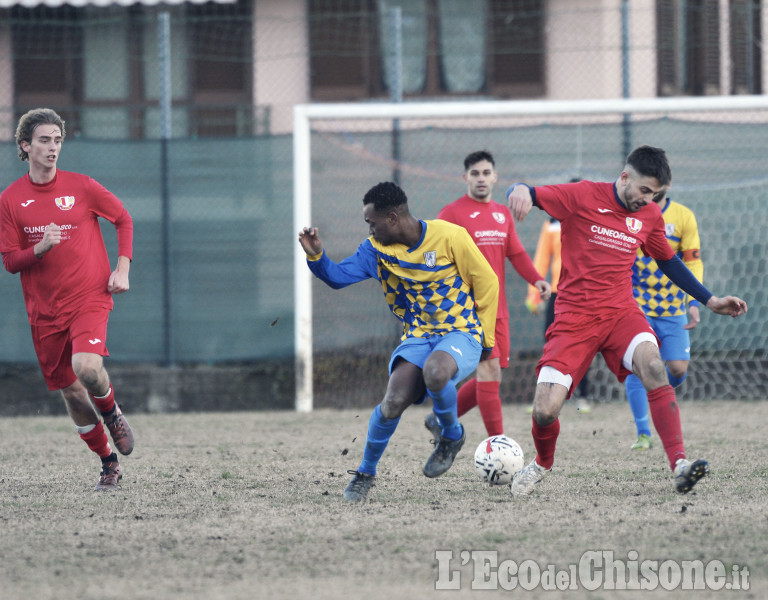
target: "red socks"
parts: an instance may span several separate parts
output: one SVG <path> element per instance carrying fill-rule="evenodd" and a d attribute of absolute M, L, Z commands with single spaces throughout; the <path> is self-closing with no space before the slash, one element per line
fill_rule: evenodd
<path fill-rule="evenodd" d="M 678 459 L 685 457 L 679 409 L 674 391 L 671 385 L 666 385 L 651 391 L 647 393 L 650 412 L 654 426 L 661 440 L 671 466 L 673 470 Z"/>
<path fill-rule="evenodd" d="M 496 381 L 477 382 L 477 404 L 487 431 L 489 436 L 499 435 L 503 435 L 503 420 L 501 408 L 501 402 L 499 393 L 500 383 Z"/>
<path fill-rule="evenodd" d="M 554 462 L 554 458 L 557 439 L 560 432 L 560 423 L 558 419 L 546 426 L 540 426 L 532 417 L 532 432 L 534 443 L 537 452 L 536 463 L 548 470 L 551 469 Z"/>
<path fill-rule="evenodd" d="M 460 387 L 458 391 L 457 398 L 457 412 L 459 418 L 468 412 L 468 411 L 477 405 L 476 390 L 477 379 L 473 378 Z"/>
<path fill-rule="evenodd" d="M 500 383 L 495 381 L 478 382 L 476 378 L 472 378 L 459 389 L 457 399 L 457 411 L 459 418 L 477 405 L 489 436 L 503 435 L 503 420 L 499 393 Z"/>
<path fill-rule="evenodd" d="M 87 433 L 83 434 L 80 434 L 81 439 L 86 443 L 90 450 L 97 454 L 100 457 L 104 458 L 112 454 L 112 451 L 104 428 L 100 422 L 96 427 Z"/>
<path fill-rule="evenodd" d="M 114 392 L 111 384 L 106 396 L 100 398 L 95 396 L 91 394 L 91 398 L 92 398 L 97 409 L 102 413 L 110 413 L 114 407 L 115 403 Z"/>
<path fill-rule="evenodd" d="M 679 410 L 674 391 L 671 385 L 667 385 L 648 392 L 648 399 L 651 416 L 656 430 L 661 440 L 672 469 L 674 469 L 677 460 L 685 457 Z M 560 430 L 559 418 L 548 426 L 539 426 L 533 418 L 532 433 L 537 454 L 536 462 L 548 470 L 553 466 L 556 443 Z"/>

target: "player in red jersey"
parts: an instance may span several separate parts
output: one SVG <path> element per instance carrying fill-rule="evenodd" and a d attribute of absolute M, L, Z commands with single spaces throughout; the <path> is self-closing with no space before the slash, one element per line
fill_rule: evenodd
<path fill-rule="evenodd" d="M 112 295 L 128 291 L 133 232 L 132 219 L 120 200 L 90 177 L 56 169 L 65 133 L 64 121 L 52 109 L 35 109 L 22 116 L 15 131 L 20 160 L 29 162 L 29 172 L 0 193 L 0 250 L 5 268 L 12 273 L 19 273 L 37 357 L 49 390 L 60 390 L 69 413 L 81 437 L 103 463 L 96 490 L 115 491 L 123 471 L 101 424 L 102 417 L 118 451 L 126 455 L 134 449 L 133 433 L 116 402 L 108 374 L 103 364 L 103 357 L 108 355 L 106 340 L 108 317 L 113 305 Z M 112 272 L 99 223 L 99 216 L 113 223 L 117 231 L 118 255 L 116 268 Z"/>
<path fill-rule="evenodd" d="M 499 391 L 503 369 L 509 367 L 509 315 L 505 292 L 505 260 L 509 259 L 518 274 L 537 289 L 545 301 L 550 295 L 550 285 L 537 271 L 517 236 L 508 207 L 491 200 L 492 189 L 498 178 L 493 157 L 488 151 L 475 151 L 464 159 L 464 173 L 463 178 L 467 185 L 467 194 L 444 207 L 438 214 L 438 218 L 460 225 L 466 229 L 495 272 L 499 281 L 499 299 L 495 328 L 496 344 L 489 359 L 478 364 L 475 376 L 463 384 L 458 393 L 457 406 L 459 418 L 476 405 L 479 409 L 489 437 L 503 434 L 503 421 Z M 425 425 L 432 433 L 435 440 L 440 440 L 440 427 L 435 416 L 432 412 L 427 417 Z"/>
<path fill-rule="evenodd" d="M 549 299 L 546 303 L 543 333 L 546 338 L 546 331 L 554 320 L 555 313 L 554 308 L 557 296 L 557 284 L 559 280 L 561 267 L 560 221 L 551 217 L 542 227 L 533 260 L 534 267 L 545 276 L 550 273 L 551 293 Z M 587 400 L 589 389 L 589 380 L 588 373 L 585 373 L 576 389 L 578 396 L 574 394 L 576 408 L 581 413 L 591 413 L 591 408 Z M 541 311 L 543 302 L 537 290 L 529 285 L 525 305 L 531 313 L 538 315 Z M 533 410 L 532 403 L 527 409 L 527 414 L 532 414 Z M 572 178 L 570 182 L 579 182 L 582 178 Z"/>
<path fill-rule="evenodd" d="M 595 354 L 601 352 L 609 369 L 622 381 L 631 373 L 637 375 L 647 390 L 651 416 L 668 458 L 677 491 L 685 494 L 709 471 L 706 460 L 688 461 L 685 453 L 678 406 L 659 351 L 658 339 L 635 301 L 632 289 L 631 269 L 638 248 L 656 260 L 659 267 L 675 284 L 715 313 L 737 317 L 747 312 L 747 303 L 735 296 L 716 297 L 709 292 L 684 265 L 667 243 L 662 212 L 653 199 L 664 196 L 671 182 L 671 172 L 665 152 L 659 148 L 643 146 L 631 152 L 619 177 L 614 183 L 581 182 L 532 188 L 523 184 L 513 184 L 506 193 L 514 219 L 522 221 L 534 204 L 561 222 L 562 266 L 553 325 L 549 328 L 543 354 L 537 366 L 538 378 L 534 401 L 532 431 L 537 456 L 511 483 L 512 495 L 530 494 L 552 466 L 560 427 L 558 416 L 563 403 L 588 369 Z"/>

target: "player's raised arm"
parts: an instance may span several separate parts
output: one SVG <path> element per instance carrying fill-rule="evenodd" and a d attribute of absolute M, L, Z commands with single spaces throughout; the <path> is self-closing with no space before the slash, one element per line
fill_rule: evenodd
<path fill-rule="evenodd" d="M 733 296 L 720 297 L 712 296 L 706 304 L 707 308 L 718 314 L 727 315 L 734 317 L 741 316 L 747 312 L 747 305 L 745 301 L 737 297 Z"/>
<path fill-rule="evenodd" d="M 315 256 L 322 253 L 323 249 L 322 241 L 319 236 L 318 228 L 314 227 L 304 227 L 299 233 L 299 241 L 306 254 L 309 256 Z"/>
<path fill-rule="evenodd" d="M 673 256 L 670 260 L 657 260 L 657 264 L 662 272 L 681 289 L 715 313 L 737 317 L 747 312 L 747 305 L 745 301 L 735 296 L 716 297 L 701 284 L 677 256 Z"/>
<path fill-rule="evenodd" d="M 507 200 L 509 208 L 515 221 L 520 222 L 525 218 L 532 208 L 533 202 L 530 188 L 524 184 L 515 184 L 507 190 Z"/>

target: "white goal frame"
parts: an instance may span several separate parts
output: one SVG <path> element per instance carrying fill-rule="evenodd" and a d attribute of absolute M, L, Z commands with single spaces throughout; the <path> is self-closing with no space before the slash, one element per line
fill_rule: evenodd
<path fill-rule="evenodd" d="M 343 120 L 420 118 L 425 120 L 460 117 L 526 117 L 581 115 L 609 115 L 661 113 L 768 110 L 768 95 L 750 95 L 746 96 L 722 96 L 610 99 L 595 100 L 439 102 L 302 104 L 294 106 L 293 145 L 293 177 L 294 183 L 293 220 L 295 236 L 303 227 L 312 225 L 311 200 L 311 121 L 316 120 Z M 297 242 L 294 253 L 294 275 L 295 411 L 308 412 L 313 411 L 313 382 L 312 275 L 307 267 L 305 253 Z"/>

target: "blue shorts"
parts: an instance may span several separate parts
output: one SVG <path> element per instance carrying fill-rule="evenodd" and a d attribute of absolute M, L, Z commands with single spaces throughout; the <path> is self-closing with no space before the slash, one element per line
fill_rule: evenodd
<path fill-rule="evenodd" d="M 471 335 L 465 332 L 453 331 L 440 336 L 434 336 L 427 338 L 408 338 L 400 343 L 393 352 L 389 364 L 389 372 L 390 376 L 398 358 L 402 358 L 422 369 L 428 357 L 436 350 L 443 350 L 452 356 L 456 362 L 458 369 L 451 381 L 457 383 L 469 375 L 477 368 L 482 352 L 481 344 Z"/>
<path fill-rule="evenodd" d="M 662 317 L 652 317 L 646 315 L 647 320 L 657 335 L 660 341 L 660 353 L 663 361 L 678 360 L 690 361 L 690 339 L 689 330 L 683 329 L 689 320 L 686 315 Z"/>

